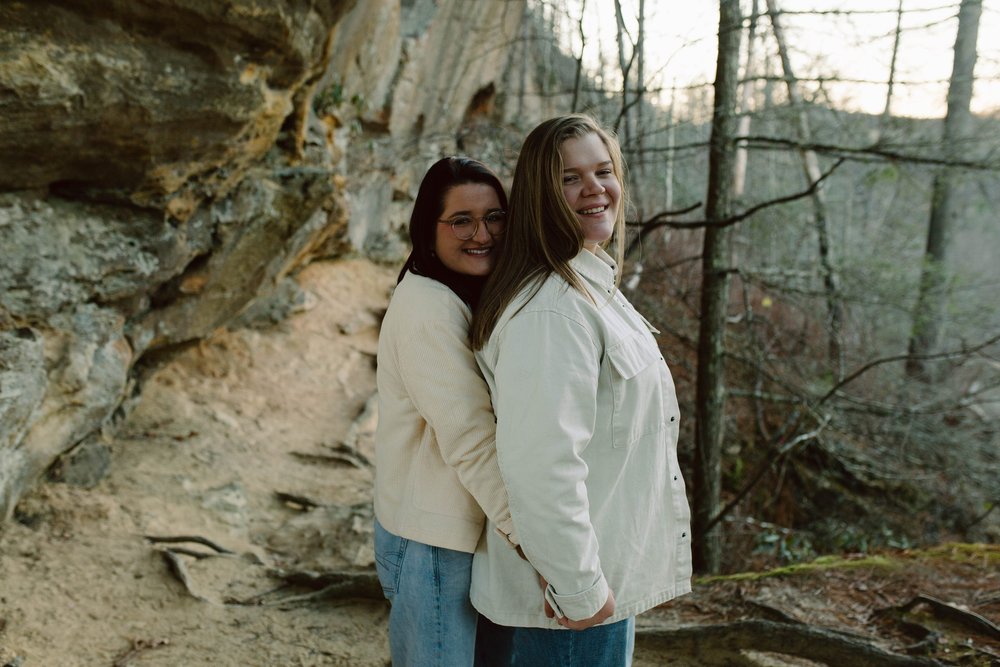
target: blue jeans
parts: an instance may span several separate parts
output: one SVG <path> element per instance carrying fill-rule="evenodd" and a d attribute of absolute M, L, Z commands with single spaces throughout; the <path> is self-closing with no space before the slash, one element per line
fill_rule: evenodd
<path fill-rule="evenodd" d="M 503 628 L 508 632 L 513 654 L 509 664 L 513 667 L 631 667 L 634 648 L 635 618 L 631 617 L 609 625 L 597 626 L 580 631 L 537 628 Z M 494 644 L 499 643 L 495 638 Z"/>
<path fill-rule="evenodd" d="M 432 546 L 397 536 L 386 530 L 375 520 L 375 557 L 377 574 L 385 596 L 391 603 L 389 622 L 390 651 L 393 667 L 472 667 L 475 663 L 476 639 L 479 616 L 471 604 L 469 597 L 471 578 L 472 554 Z"/>

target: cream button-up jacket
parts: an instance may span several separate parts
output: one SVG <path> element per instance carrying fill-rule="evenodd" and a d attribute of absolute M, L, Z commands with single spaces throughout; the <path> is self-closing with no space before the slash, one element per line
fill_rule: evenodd
<path fill-rule="evenodd" d="M 560 628 L 554 620 L 545 618 L 537 571 L 550 583 L 544 594 L 558 614 L 577 620 L 590 617 L 602 607 L 611 587 L 617 604 L 609 623 L 627 618 L 691 590 L 690 513 L 677 457 L 678 408 L 673 381 L 646 321 L 614 286 L 615 263 L 601 249 L 595 254 L 584 250 L 570 263 L 591 295 L 590 300 L 553 273 L 533 296 L 530 288 L 506 308 L 487 344 L 476 355 L 492 394 L 497 423 L 496 450 L 515 529 L 528 562 L 523 560 L 495 533 L 487 530 L 475 553 L 471 596 L 474 606 L 492 621 L 508 626 Z"/>
<path fill-rule="evenodd" d="M 479 372 L 467 335 L 472 313 L 467 306 L 446 284 L 408 272 L 393 294 L 379 334 L 377 365 L 379 417 L 375 440 L 375 513 L 382 526 L 391 533 L 427 544 L 470 553 L 476 549 L 488 514 L 496 530 L 516 542 L 494 447 L 495 424 L 488 389 Z"/>

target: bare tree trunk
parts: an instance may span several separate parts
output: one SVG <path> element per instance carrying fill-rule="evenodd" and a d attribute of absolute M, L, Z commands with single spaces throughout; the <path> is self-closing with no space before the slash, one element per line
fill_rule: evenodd
<path fill-rule="evenodd" d="M 580 12 L 577 24 L 578 32 L 581 42 L 580 52 L 578 57 L 576 57 L 576 69 L 571 107 L 571 111 L 575 113 L 578 107 L 580 90 L 583 70 L 583 60 L 586 44 L 586 35 L 584 29 L 584 17 L 586 10 L 586 0 L 581 0 L 580 7 Z"/>
<path fill-rule="evenodd" d="M 519 81 L 518 100 L 518 118 L 525 119 L 526 111 L 526 95 L 528 88 L 528 53 L 527 44 L 531 43 L 533 37 L 535 21 L 531 19 L 531 14 L 529 6 L 526 2 L 522 9 L 522 17 L 520 26 L 521 42 L 519 46 L 519 66 L 518 77 Z"/>
<path fill-rule="evenodd" d="M 636 64 L 636 84 L 634 94 L 634 113 L 635 117 L 633 142 L 635 149 L 633 162 L 635 166 L 635 176 L 631 181 L 633 193 L 633 200 L 637 208 L 639 219 L 644 219 L 647 211 L 644 198 L 645 172 L 645 162 L 644 147 L 645 149 L 643 107 L 645 88 L 645 53 L 644 49 L 645 31 L 645 0 L 639 0 L 638 9 L 638 26 L 636 43 L 634 49 Z"/>
<path fill-rule="evenodd" d="M 926 361 L 919 357 L 933 352 L 939 340 L 944 312 L 946 277 L 946 263 L 950 241 L 951 228 L 959 210 L 957 194 L 957 175 L 954 168 L 946 167 L 939 171 L 934 180 L 926 249 L 917 302 L 914 310 L 909 350 L 911 356 L 906 365 L 906 372 L 911 377 L 927 381 L 933 380 Z M 982 4 L 981 0 L 961 0 L 952 73 L 949 86 L 943 137 L 943 152 L 947 158 L 959 157 L 966 146 L 962 143 L 969 138 L 972 120 L 970 107 L 974 80 L 974 69 L 977 57 L 977 43 Z"/>
<path fill-rule="evenodd" d="M 899 0 L 897 10 L 897 21 L 895 30 L 893 47 L 887 84 L 886 100 L 883 112 L 880 118 L 876 143 L 880 140 L 891 116 L 891 107 L 893 96 L 896 76 L 897 62 L 902 30 L 902 21 L 904 13 L 903 8 L 903 0 Z"/>
<path fill-rule="evenodd" d="M 675 136 L 675 110 L 677 89 L 675 84 L 671 90 L 671 97 L 669 106 L 667 112 L 667 139 L 665 164 L 664 191 L 664 210 L 668 211 L 673 209 L 674 154 L 674 149 L 676 141 Z"/>
<path fill-rule="evenodd" d="M 753 96 L 753 89 L 752 76 L 757 22 L 759 13 L 758 8 L 758 0 L 753 0 L 749 22 L 746 62 L 744 70 L 742 93 L 739 110 L 741 114 L 737 131 L 737 136 L 748 136 L 750 129 L 751 119 L 749 113 Z M 748 154 L 745 141 L 740 141 L 737 146 L 735 171 L 733 183 L 733 191 L 734 197 L 740 197 L 744 194 Z"/>
<path fill-rule="evenodd" d="M 540 92 L 543 98 L 546 98 L 549 91 L 549 81 L 554 78 L 553 73 L 555 68 L 554 61 L 553 49 L 549 48 L 543 48 L 543 52 L 542 75 L 541 79 Z M 549 9 L 546 13 L 543 9 L 543 34 L 553 39 L 556 34 L 556 25 L 555 16 L 556 12 L 554 7 L 543 3 L 543 7 Z"/>
<path fill-rule="evenodd" d="M 836 370 L 838 380 L 844 376 L 844 364 L 842 344 L 843 306 L 840 298 L 838 280 L 835 270 L 829 238 L 827 209 L 825 193 L 822 187 L 817 187 L 812 196 L 815 224 L 818 240 L 818 250 L 827 303 L 829 336 L 828 345 L 829 361 Z M 798 132 L 800 141 L 806 145 L 812 140 L 807 111 L 803 103 L 791 62 L 779 15 L 780 10 L 776 0 L 766 0 L 770 18 L 782 65 L 790 103 L 798 109 Z M 809 150 L 800 150 L 805 177 L 811 183 L 817 182 L 821 175 L 816 152 Z"/>
<path fill-rule="evenodd" d="M 724 431 L 725 379 L 725 334 L 730 272 L 730 234 L 728 229 L 709 226 L 705 228 L 702 264 L 701 313 L 699 328 L 696 406 L 693 533 L 695 569 L 715 574 L 721 568 L 721 524 L 709 527 L 719 510 L 721 490 L 721 456 Z M 733 142 L 735 131 L 742 19 L 739 0 L 720 0 L 719 42 L 710 150 L 708 186 L 706 197 L 706 217 L 709 222 L 722 220 L 730 215 L 733 171 L 735 160 Z"/>
<path fill-rule="evenodd" d="M 629 90 L 630 86 L 632 57 L 626 58 L 625 46 L 628 35 L 623 16 L 620 0 L 615 0 L 614 4 L 616 13 L 617 31 L 617 41 L 619 64 L 622 77 L 622 93 L 620 119 L 624 124 L 624 128 L 622 145 L 626 153 L 630 153 L 634 136 L 631 123 Z"/>

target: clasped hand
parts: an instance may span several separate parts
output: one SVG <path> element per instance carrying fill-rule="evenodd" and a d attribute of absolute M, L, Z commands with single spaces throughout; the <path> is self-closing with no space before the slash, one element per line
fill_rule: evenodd
<path fill-rule="evenodd" d="M 592 616 L 588 618 L 579 620 L 573 620 L 564 615 L 556 620 L 560 625 L 568 629 L 575 630 L 583 630 L 600 624 L 609 618 L 614 614 L 615 606 L 613 591 L 609 587 L 608 596 L 603 606 Z M 546 598 L 544 604 L 545 615 L 549 618 L 556 618 L 555 612 Z M 539 583 L 543 591 L 543 595 L 548 586 L 548 582 L 539 574 Z"/>

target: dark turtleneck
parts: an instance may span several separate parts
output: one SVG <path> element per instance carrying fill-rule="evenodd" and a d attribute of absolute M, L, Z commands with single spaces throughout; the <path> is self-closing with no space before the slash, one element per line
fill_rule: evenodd
<path fill-rule="evenodd" d="M 418 265 L 415 258 L 411 255 L 408 259 L 400 275 L 400 281 L 407 271 L 436 280 L 447 286 L 454 292 L 473 310 L 477 307 L 479 299 L 488 276 L 474 276 L 456 272 L 448 268 L 435 256 L 430 257 L 428 261 Z"/>

